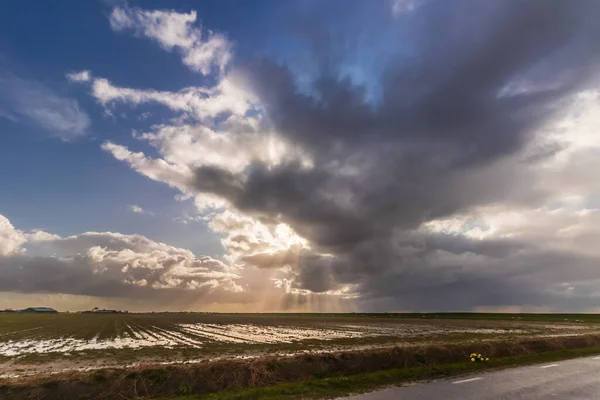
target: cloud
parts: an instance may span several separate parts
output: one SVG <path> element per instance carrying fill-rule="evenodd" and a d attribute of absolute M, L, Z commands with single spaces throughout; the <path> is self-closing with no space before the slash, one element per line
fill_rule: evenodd
<path fill-rule="evenodd" d="M 0 256 L 4 256 L 12 254 L 22 252 L 21 245 L 26 242 L 26 239 L 21 231 L 16 230 L 7 218 L 1 215 L 0 216 Z"/>
<path fill-rule="evenodd" d="M 4 117 L 16 122 L 20 122 L 38 127 L 63 140 L 67 141 L 84 136 L 91 122 L 89 117 L 80 107 L 78 102 L 74 99 L 62 96 L 39 82 L 23 79 L 9 73 L 0 73 L 0 84 L 3 89 L 0 95 L 0 117 Z"/>
<path fill-rule="evenodd" d="M 283 254 L 290 252 L 299 252 L 298 248 L 308 247 L 307 241 L 297 235 L 289 225 L 282 223 L 276 223 L 262 222 L 252 217 L 231 209 L 227 209 L 220 212 L 214 213 L 203 218 L 208 221 L 208 226 L 214 231 L 225 236 L 220 241 L 228 253 L 228 258 L 232 263 L 239 260 L 250 263 L 250 261 L 245 261 L 245 257 L 256 256 Z M 251 264 L 260 268 L 266 266 L 257 259 Z M 282 267 L 287 264 L 284 263 L 278 266 L 270 264 L 270 268 Z"/>
<path fill-rule="evenodd" d="M 97 296 L 102 297 L 142 298 L 151 299 L 156 295 L 160 298 L 182 296 L 212 297 L 225 301 L 227 296 L 232 296 L 244 290 L 235 282 L 239 277 L 235 272 L 220 261 L 206 256 L 197 257 L 190 251 L 154 241 L 140 235 L 126 235 L 109 232 L 90 232 L 64 238 L 41 231 L 26 234 L 14 228 L 4 216 L 0 215 L 0 272 L 3 278 L 0 282 L 0 291 L 27 293 L 56 293 Z M 21 246 L 29 242 L 36 243 L 46 249 L 50 249 L 55 256 L 27 256 Z"/>
<path fill-rule="evenodd" d="M 546 305 L 565 310 L 594 305 L 600 295 L 600 282 L 592 276 L 599 255 L 594 247 L 596 207 L 589 205 L 600 192 L 593 166 L 598 163 L 598 140 L 593 134 L 600 105 L 595 91 L 600 52 L 595 39 L 600 32 L 596 3 L 577 1 L 568 4 L 554 0 L 543 2 L 498 1 L 489 3 L 430 1 L 419 4 L 419 12 L 406 14 L 402 35 L 396 41 L 411 49 L 409 57 L 401 48 L 380 77 L 381 97 L 368 100 L 365 88 L 338 73 L 328 54 L 314 52 L 317 68 L 310 87 L 299 88 L 295 68 L 264 57 L 255 60 L 218 78 L 246 95 L 252 106 L 228 109 L 235 123 L 229 125 L 224 118 L 209 118 L 209 129 L 202 118 L 217 115 L 182 99 L 190 93 L 201 93 L 208 104 L 216 100 L 222 92 L 200 87 L 176 93 L 108 87 L 93 95 L 101 102 L 139 104 L 149 101 L 159 102 L 186 118 L 158 126 L 136 138 L 150 142 L 161 155 L 155 159 L 110 142 L 102 147 L 143 175 L 175 187 L 192 200 L 210 228 L 221 235 L 230 265 L 278 275 L 270 278 L 276 288 L 297 296 L 347 296 L 358 300 L 364 309 L 468 309 L 479 306 Z M 186 44 L 186 34 L 174 34 L 168 43 L 180 47 Z M 279 148 L 266 158 L 257 149 L 271 149 Z M 185 14 L 190 21 L 197 16 Z"/>
<path fill-rule="evenodd" d="M 113 30 L 118 31 L 132 31 L 139 36 L 145 36 L 158 42 L 163 49 L 170 51 L 175 48 L 181 52 L 183 63 L 191 69 L 206 75 L 210 73 L 213 68 L 217 68 L 222 72 L 231 58 L 231 43 L 221 34 L 209 32 L 203 36 L 201 27 L 194 27 L 197 17 L 195 10 L 189 13 L 178 13 L 174 11 L 148 11 L 137 8 L 119 7 L 112 10 L 110 17 L 110 23 Z"/>
<path fill-rule="evenodd" d="M 180 189 L 184 192 L 188 183 L 193 175 L 187 167 L 182 167 L 168 163 L 162 159 L 154 159 L 147 157 L 142 153 L 134 153 L 128 150 L 126 147 L 109 142 L 104 142 L 100 148 L 112 154 L 117 159 L 121 161 L 126 161 L 135 170 L 153 180 L 159 181 Z"/>
<path fill-rule="evenodd" d="M 154 213 L 149 211 L 144 210 L 143 208 L 137 205 L 129 205 L 128 207 L 131 212 L 138 214 L 144 214 L 152 216 L 154 216 Z"/>
<path fill-rule="evenodd" d="M 138 119 L 144 121 L 142 120 L 146 120 L 152 116 L 153 115 L 149 112 L 144 112 L 139 115 Z"/>
<path fill-rule="evenodd" d="M 413 12 L 420 4 L 420 0 L 392 0 L 392 11 L 393 15 L 398 16 L 408 13 Z"/>
<path fill-rule="evenodd" d="M 287 266 L 296 266 L 300 257 L 301 246 L 295 246 L 293 247 L 282 251 L 265 253 L 258 253 L 249 255 L 242 257 L 242 261 L 249 265 L 253 265 L 259 268 L 279 268 Z"/>
<path fill-rule="evenodd" d="M 0 214 L 0 256 L 5 256 L 17 254 L 23 254 L 26 250 L 23 246 L 27 243 L 39 243 L 61 239 L 60 236 L 40 230 L 34 230 L 30 232 L 26 232 L 16 229 L 6 217 Z"/>
<path fill-rule="evenodd" d="M 40 230 L 33 230 L 32 232 L 23 234 L 28 244 L 29 243 L 41 243 L 59 240 L 61 236 L 54 234 L 50 233 Z"/>
<path fill-rule="evenodd" d="M 86 70 L 82 70 L 84 71 L 76 72 L 71 72 L 66 74 L 66 77 L 69 81 L 74 82 L 89 82 L 91 79 L 91 75 L 90 71 Z"/>
<path fill-rule="evenodd" d="M 0 117 L 3 118 L 7 119 L 13 122 L 17 123 L 19 120 L 17 116 L 5 110 L 0 109 Z"/>
<path fill-rule="evenodd" d="M 243 115 L 252 108 L 252 99 L 243 90 L 227 79 L 221 80 L 218 85 L 211 88 L 201 88 L 195 87 L 185 88 L 177 92 L 159 91 L 117 87 L 111 84 L 107 79 L 97 78 L 92 80 L 92 94 L 103 106 L 121 102 L 133 106 L 145 103 L 159 103 L 174 111 L 185 112 L 189 116 L 201 121 L 211 120 L 222 114 Z"/>

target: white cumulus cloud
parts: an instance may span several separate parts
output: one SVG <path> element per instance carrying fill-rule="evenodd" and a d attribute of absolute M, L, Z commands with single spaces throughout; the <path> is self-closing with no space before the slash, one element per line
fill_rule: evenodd
<path fill-rule="evenodd" d="M 191 69 L 206 75 L 215 67 L 222 72 L 231 58 L 231 43 L 222 35 L 217 33 L 209 32 L 203 35 L 201 27 L 195 27 L 197 16 L 195 10 L 188 13 L 180 13 L 173 11 L 165 11 L 157 10 L 149 11 L 136 8 L 118 7 L 112 10 L 110 17 L 110 23 L 113 30 L 118 31 L 132 30 L 137 35 L 145 36 L 158 42 L 163 49 L 170 51 L 175 48 L 181 52 L 183 63 Z"/>
<path fill-rule="evenodd" d="M 25 243 L 26 239 L 23 233 L 15 228 L 7 218 L 0 214 L 0 256 L 3 256 L 24 251 L 20 246 Z"/>
<path fill-rule="evenodd" d="M 144 214 L 153 216 L 154 214 L 153 212 L 147 211 L 138 205 L 129 205 L 128 207 L 133 213 L 140 214 Z"/>
<path fill-rule="evenodd" d="M 165 183 L 184 191 L 188 184 L 193 178 L 193 174 L 187 167 L 174 165 L 168 163 L 164 160 L 151 158 L 140 152 L 132 152 L 124 146 L 115 144 L 111 142 L 106 142 L 102 144 L 102 149 L 110 153 L 117 159 L 128 163 L 131 168 L 153 180 Z"/>
<path fill-rule="evenodd" d="M 8 256 L 8 255 L 25 253 L 25 249 L 23 246 L 27 243 L 37 243 L 61 239 L 60 236 L 40 230 L 34 230 L 29 232 L 25 232 L 15 228 L 7 218 L 0 213 L 0 256 Z"/>
<path fill-rule="evenodd" d="M 66 77 L 69 81 L 74 82 L 86 82 L 90 81 L 91 77 L 90 71 L 86 70 L 82 70 L 84 71 L 76 72 L 71 72 L 66 74 Z"/>
<path fill-rule="evenodd" d="M 127 235 L 111 232 L 89 232 L 63 238 L 57 235 L 41 231 L 26 233 L 15 228 L 5 216 L 0 216 L 0 291 L 66 293 L 111 297 L 115 296 L 151 298 L 159 291 L 171 291 L 174 296 L 192 290 L 196 296 L 209 294 L 225 300 L 228 293 L 239 293 L 244 289 L 235 282 L 240 278 L 232 269 L 222 262 L 207 256 L 195 256 L 191 251 L 155 241 L 141 235 Z M 51 250 L 53 255 L 30 257 L 26 255 L 22 246 L 29 242 L 43 244 L 43 248 Z"/>
<path fill-rule="evenodd" d="M 92 94 L 100 104 L 106 105 L 119 102 L 134 106 L 145 103 L 156 103 L 161 104 L 173 111 L 183 112 L 193 118 L 200 120 L 212 119 L 223 113 L 230 113 L 236 115 L 243 115 L 253 107 L 251 96 L 228 79 L 224 78 L 215 86 L 210 88 L 196 87 L 185 88 L 177 92 L 150 90 L 128 88 L 115 86 L 106 79 L 98 78 L 93 80 L 92 87 Z"/>

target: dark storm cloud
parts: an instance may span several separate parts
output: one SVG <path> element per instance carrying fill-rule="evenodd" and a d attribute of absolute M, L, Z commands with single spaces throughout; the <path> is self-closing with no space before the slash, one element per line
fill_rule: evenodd
<path fill-rule="evenodd" d="M 266 221 L 275 222 L 282 216 L 285 221 L 289 219 L 298 222 L 293 225 L 299 233 L 317 240 L 324 245 L 334 246 L 343 243 L 352 243 L 371 234 L 368 226 L 363 225 L 361 218 L 353 217 L 352 213 L 340 208 L 331 202 L 328 184 L 329 177 L 327 172 L 316 170 L 305 171 L 297 164 L 288 164 L 273 169 L 257 164 L 249 168 L 244 179 L 224 170 L 209 166 L 198 168 L 196 172 L 196 188 L 201 191 L 214 193 L 231 201 L 238 209 L 252 213 Z"/>
<path fill-rule="evenodd" d="M 512 151 L 523 142 L 528 128 L 539 123 L 551 105 L 575 87 L 588 74 L 589 62 L 597 60 L 598 47 L 594 38 L 599 31 L 593 17 L 599 6 L 589 1 L 493 1 L 484 3 L 472 0 L 452 2 L 430 2 L 415 19 L 409 37 L 398 37 L 399 47 L 403 41 L 411 40 L 417 54 L 411 58 L 397 61 L 382 78 L 383 104 L 374 107 L 366 102 L 364 88 L 352 84 L 350 79 L 338 79 L 328 71 L 315 79 L 314 96 L 297 93 L 293 73 L 285 66 L 263 59 L 251 67 L 249 82 L 267 107 L 269 117 L 280 133 L 320 154 L 330 157 L 335 145 L 359 145 L 365 141 L 379 140 L 402 141 L 411 139 L 438 141 L 457 150 L 455 163 L 483 161 Z M 556 87 L 515 96 L 499 97 L 500 90 L 513 79 L 525 76 L 547 58 L 557 57 L 557 52 L 569 57 L 555 62 L 545 70 L 542 79 L 553 83 Z M 567 70 L 570 76 L 560 76 Z"/>
<path fill-rule="evenodd" d="M 430 260 L 423 259 L 419 267 L 392 272 L 368 282 L 368 287 L 364 289 L 369 294 L 364 304 L 372 303 L 370 310 L 382 307 L 409 310 L 437 311 L 463 310 L 478 306 L 546 307 L 556 310 L 579 310 L 589 307 L 595 307 L 599 298 L 597 290 L 597 258 L 558 252 L 550 251 L 535 251 L 525 255 L 514 254 L 498 263 L 484 258 L 470 262 L 457 263 L 447 260 L 442 267 L 433 267 Z"/>
<path fill-rule="evenodd" d="M 534 178 L 525 166 L 554 153 L 539 149 L 531 159 L 520 154 L 537 129 L 547 122 L 575 91 L 582 89 L 599 62 L 600 3 L 593 1 L 532 0 L 528 1 L 429 1 L 405 22 L 406 32 L 396 44 L 413 49 L 410 56 L 399 57 L 386 68 L 379 83 L 384 92 L 378 102 L 366 101 L 366 89 L 333 73 L 329 63 L 316 78 L 310 95 L 298 90 L 291 68 L 263 58 L 246 68 L 247 83 L 265 105 L 267 117 L 278 133 L 312 156 L 313 168 L 305 168 L 293 161 L 274 167 L 255 164 L 239 175 L 213 167 L 197 168 L 195 186 L 198 191 L 214 193 L 229 200 L 237 209 L 267 221 L 287 223 L 310 242 L 313 253 L 305 251 L 297 254 L 295 286 L 318 292 L 334 289 L 345 283 L 360 284 L 363 294 L 385 293 L 398 299 L 411 295 L 410 287 L 426 279 L 432 283 L 428 287 L 434 299 L 448 298 L 449 303 L 462 307 L 486 303 L 502 304 L 508 297 L 498 292 L 523 293 L 521 285 L 494 286 L 495 277 L 478 277 L 473 270 L 456 274 L 452 281 L 443 281 L 444 271 L 462 268 L 455 258 L 427 270 L 421 261 L 437 253 L 470 254 L 513 262 L 512 256 L 529 244 L 508 241 L 476 243 L 466 237 L 437 235 L 421 238 L 419 248 L 396 236 L 409 236 L 421 223 L 491 203 L 539 204 L 545 195 L 533 186 Z M 452 301 L 450 293 L 458 293 L 473 285 L 478 294 L 465 295 Z M 251 265 L 274 261 L 263 256 L 246 259 Z M 545 148 L 557 148 L 559 144 L 550 143 Z M 329 253 L 328 258 L 315 253 Z"/>
<path fill-rule="evenodd" d="M 506 239 L 502 240 L 474 240 L 460 235 L 442 234 L 430 234 L 423 237 L 422 248 L 422 253 L 426 253 L 428 249 L 442 250 L 449 253 L 456 254 L 463 254 L 468 253 L 481 255 L 493 258 L 501 258 L 506 257 L 525 247 L 524 245 L 515 241 Z"/>

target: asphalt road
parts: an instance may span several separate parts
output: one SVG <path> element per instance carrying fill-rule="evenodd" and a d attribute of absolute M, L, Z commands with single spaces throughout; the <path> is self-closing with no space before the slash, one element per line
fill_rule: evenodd
<path fill-rule="evenodd" d="M 516 368 L 446 380 L 435 381 L 430 383 L 390 389 L 372 393 L 344 398 L 348 400 L 428 400 L 434 399 L 457 400 L 479 399 L 477 400 L 522 399 L 532 400 L 539 399 L 560 399 L 564 400 L 581 399 L 600 399 L 600 357 L 589 357 L 547 364 Z"/>

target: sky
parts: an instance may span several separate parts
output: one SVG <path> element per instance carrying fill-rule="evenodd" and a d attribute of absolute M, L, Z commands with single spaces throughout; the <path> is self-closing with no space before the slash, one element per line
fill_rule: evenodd
<path fill-rule="evenodd" d="M 600 310 L 600 140 L 600 19 L 600 3 L 594 0 L 330 0 L 78 1 L 46 2 L 25 0 L 0 3 L 0 309 L 45 306 L 71 311 L 100 307 L 144 311 L 302 312 L 413 311 L 545 311 L 594 312 Z"/>

